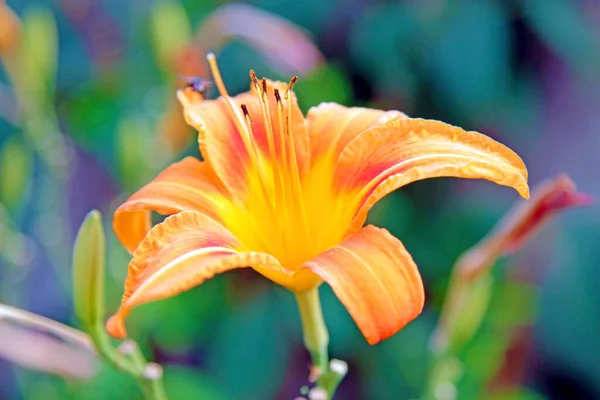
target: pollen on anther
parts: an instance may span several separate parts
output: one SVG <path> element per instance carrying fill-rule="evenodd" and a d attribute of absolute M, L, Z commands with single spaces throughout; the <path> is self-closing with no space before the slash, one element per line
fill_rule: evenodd
<path fill-rule="evenodd" d="M 254 70 L 250 70 L 250 77 L 252 81 L 257 89 L 261 89 L 261 87 L 258 79 Z"/>
<path fill-rule="evenodd" d="M 278 90 L 279 89 L 274 89 L 274 94 L 277 104 L 280 105 L 282 104 L 280 94 Z"/>
<path fill-rule="evenodd" d="M 296 77 L 295 75 L 290 81 L 288 85 L 288 87 L 284 95 L 285 99 L 287 100 L 289 95 L 298 79 L 297 75 Z"/>
<path fill-rule="evenodd" d="M 267 93 L 267 82 L 266 78 L 263 78 L 261 83 L 262 83 L 263 92 L 266 93 Z"/>
<path fill-rule="evenodd" d="M 288 86 L 288 90 L 292 90 L 298 79 L 298 76 L 294 76 L 290 81 Z"/>
<path fill-rule="evenodd" d="M 247 118 L 251 123 L 252 121 L 252 119 L 248 110 L 246 104 L 241 104 L 241 108 L 243 112 L 245 118 Z"/>

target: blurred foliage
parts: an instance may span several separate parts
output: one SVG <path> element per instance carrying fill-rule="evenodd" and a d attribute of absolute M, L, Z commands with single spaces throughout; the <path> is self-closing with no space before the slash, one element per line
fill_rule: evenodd
<path fill-rule="evenodd" d="M 76 229 L 90 209 L 99 208 L 108 219 L 120 201 L 154 176 L 164 166 L 188 154 L 199 156 L 193 131 L 184 128 L 181 148 L 165 146 L 162 136 L 180 134 L 177 125 L 161 124 L 173 101 L 178 74 L 176 53 L 224 2 L 199 0 L 93 1 L 7 0 L 23 23 L 21 53 L 4 59 L 0 77 L 0 301 L 67 323 L 74 320 L 69 259 Z M 600 16 L 596 0 L 378 1 L 309 0 L 294 8 L 289 1 L 257 0 L 251 3 L 301 26 L 325 57 L 301 75 L 296 87 L 303 112 L 322 101 L 403 111 L 412 116 L 439 119 L 495 137 L 524 157 L 534 183 L 564 169 L 587 191 L 600 196 L 597 165 L 599 113 Z M 600 397 L 600 314 L 598 310 L 598 211 L 573 212 L 571 219 L 557 221 L 522 255 L 512 257 L 495 271 L 489 311 L 474 339 L 460 353 L 459 399 L 587 399 Z M 176 298 L 142 307 L 131 316 L 130 331 L 148 358 L 165 365 L 165 386 L 172 399 L 292 399 L 306 382 L 307 355 L 303 349 L 297 310 L 293 296 L 249 271 L 222 275 Z M 385 198 L 371 211 L 370 222 L 388 229 L 405 243 L 422 271 L 427 290 L 426 311 L 399 334 L 374 347 L 368 346 L 349 316 L 328 287 L 321 288 L 333 356 L 348 361 L 350 369 L 338 392 L 338 399 L 414 399 L 421 393 L 429 366 L 428 342 L 443 301 L 451 267 L 459 255 L 481 238 L 515 200 L 514 193 L 487 183 L 434 180 L 416 183 Z M 73 381 L 26 370 L 0 361 L 0 399 L 140 399 L 142 394 L 130 378 L 103 367 L 92 380 Z M 291 75 L 247 42 L 237 39 L 215 50 L 231 93 L 248 89 L 248 70 L 286 81 Z M 106 310 L 117 308 L 129 258 L 112 233 L 107 231 Z M 516 360 L 506 356 L 522 332 L 531 343 Z M 259 33 L 265 27 L 248 25 L 247 30 Z"/>

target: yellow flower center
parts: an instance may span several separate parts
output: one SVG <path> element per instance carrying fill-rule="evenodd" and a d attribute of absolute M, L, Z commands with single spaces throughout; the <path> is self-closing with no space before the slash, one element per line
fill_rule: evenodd
<path fill-rule="evenodd" d="M 268 94 L 266 80 L 259 81 L 252 71 L 251 75 L 260 105 L 268 151 L 259 149 L 252 130 L 252 119 L 245 104 L 238 108 L 228 96 L 214 58 L 208 57 L 217 88 L 227 102 L 252 165 L 247 170 L 247 192 L 235 209 L 224 218 L 227 226 L 242 243 L 245 251 L 265 252 L 275 256 L 288 271 L 296 271 L 305 263 L 336 244 L 341 242 L 350 225 L 353 207 L 347 207 L 352 198 L 350 194 L 334 193 L 333 172 L 334 160 L 324 157 L 314 161 L 306 171 L 301 171 L 296 154 L 295 136 L 292 125 L 292 88 L 297 78 L 291 80 L 285 92 L 281 94 L 276 88 Z M 260 266 L 252 266 L 259 272 L 275 282 L 294 290 L 303 290 L 320 283 L 320 279 L 310 271 L 304 270 L 292 275 L 274 272 Z M 275 97 L 275 110 L 270 109 L 269 94 Z"/>

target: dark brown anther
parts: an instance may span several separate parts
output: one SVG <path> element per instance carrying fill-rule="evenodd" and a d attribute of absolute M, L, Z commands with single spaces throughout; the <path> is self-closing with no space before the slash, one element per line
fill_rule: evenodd
<path fill-rule="evenodd" d="M 298 79 L 297 75 L 296 77 L 295 75 L 290 81 L 288 85 L 288 87 L 284 95 L 284 97 L 287 101 L 289 95 Z"/>
<path fill-rule="evenodd" d="M 246 105 L 245 104 L 241 104 L 241 108 L 243 112 L 245 118 L 247 118 L 251 123 L 252 121 L 252 119 Z"/>
<path fill-rule="evenodd" d="M 263 78 L 262 80 L 262 84 L 263 92 L 266 93 L 267 93 L 267 82 L 266 78 Z"/>
<path fill-rule="evenodd" d="M 274 89 L 274 93 L 276 101 L 278 105 L 282 104 L 281 98 L 279 93 L 278 89 Z"/>
<path fill-rule="evenodd" d="M 258 90 L 259 88 L 260 90 L 260 85 L 258 79 L 254 70 L 250 70 L 250 77 L 252 81 Z"/>

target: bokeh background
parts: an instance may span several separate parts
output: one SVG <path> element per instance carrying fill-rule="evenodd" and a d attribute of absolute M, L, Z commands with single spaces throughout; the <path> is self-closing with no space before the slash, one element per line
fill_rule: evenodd
<path fill-rule="evenodd" d="M 322 101 L 404 111 L 411 116 L 438 119 L 487 134 L 514 149 L 529 167 L 531 186 L 564 170 L 583 191 L 600 197 L 600 3 L 596 0 L 430 0 L 374 1 L 358 0 L 252 1 L 249 8 L 224 7 L 228 2 L 207 0 L 7 0 L 24 25 L 22 32 L 29 40 L 27 54 L 35 68 L 17 71 L 19 82 L 10 82 L 4 68 L 0 70 L 0 301 L 78 327 L 73 313 L 70 264 L 74 235 L 87 212 L 94 207 L 103 212 L 108 236 L 107 313 L 117 309 L 129 256 L 109 230 L 112 210 L 125 198 L 170 163 L 190 154 L 198 155 L 194 132 L 183 125 L 174 97 L 180 74 L 205 76 L 203 51 L 216 51 L 229 92 L 238 93 L 248 88 L 248 70 L 283 80 L 298 74 L 297 94 L 304 111 Z M 459 399 L 600 399 L 600 212 L 594 207 L 569 210 L 551 223 L 522 250 L 498 263 L 490 310 L 476 336 L 461 355 L 465 371 L 458 385 Z M 175 298 L 142 307 L 131 315 L 130 334 L 151 358 L 165 366 L 166 389 L 172 399 L 293 399 L 306 381 L 308 357 L 303 347 L 298 313 L 292 295 L 250 271 L 229 273 Z M 487 182 L 441 179 L 418 182 L 387 196 L 370 214 L 370 221 L 391 231 L 410 250 L 424 278 L 428 296 L 424 313 L 399 334 L 371 348 L 327 286 L 320 289 L 331 338 L 330 355 L 347 361 L 351 370 L 339 389 L 337 399 L 412 399 L 421 394 L 430 361 L 427 342 L 439 314 L 452 266 L 458 256 L 481 238 L 517 200 L 516 192 Z M 93 374 L 85 369 L 88 361 L 74 358 L 69 378 L 34 370 L 0 359 L 0 399 L 140 399 L 141 393 L 132 379 L 97 364 Z M 12 336 L 5 330 L 1 341 L 13 341 L 16 351 L 47 351 L 46 360 L 59 360 L 64 354 L 44 348 L 44 335 Z"/>

